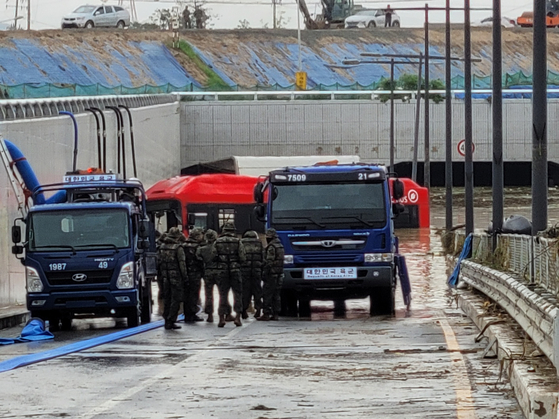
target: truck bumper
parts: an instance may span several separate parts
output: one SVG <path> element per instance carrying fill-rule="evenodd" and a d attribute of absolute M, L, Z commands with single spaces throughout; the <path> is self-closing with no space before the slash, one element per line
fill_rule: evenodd
<path fill-rule="evenodd" d="M 288 268 L 284 269 L 284 277 L 282 289 L 286 291 L 293 291 L 302 296 L 314 299 L 323 299 L 327 300 L 334 299 L 357 298 L 363 298 L 370 295 L 371 291 L 375 288 L 392 286 L 395 280 L 394 273 L 394 268 L 391 266 L 359 266 L 357 278 L 353 279 L 327 279 L 323 280 L 313 279 L 312 280 L 304 279 L 303 272 L 304 267 L 298 268 Z"/>
<path fill-rule="evenodd" d="M 27 294 L 27 309 L 33 312 L 54 311 L 62 313 L 76 313 L 112 314 L 110 310 L 115 310 L 115 314 L 120 314 L 121 309 L 136 307 L 138 303 L 138 294 L 137 290 L 129 290 L 107 291 L 80 291 L 79 293 L 65 292 L 41 293 Z"/>

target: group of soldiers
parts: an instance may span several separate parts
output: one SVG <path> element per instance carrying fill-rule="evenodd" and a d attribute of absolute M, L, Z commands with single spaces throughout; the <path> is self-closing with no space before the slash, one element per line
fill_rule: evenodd
<path fill-rule="evenodd" d="M 196 5 L 192 16 L 190 10 L 187 5 L 183 11 L 183 20 L 184 28 L 189 29 L 193 29 L 192 21 L 191 17 L 194 16 L 195 24 L 196 29 L 205 29 L 206 22 L 209 18 L 204 10 L 200 6 Z"/>
<path fill-rule="evenodd" d="M 170 330 L 181 328 L 176 323 L 182 302 L 185 323 L 205 320 L 197 315 L 202 281 L 203 279 L 205 294 L 204 311 L 207 315 L 206 322 L 213 322 L 214 305 L 213 296 L 214 286 L 218 287 L 219 295 L 218 312 L 219 318 L 218 327 L 224 327 L 227 321 L 231 321 L 237 326 L 242 326 L 241 318 L 248 318 L 247 311 L 254 299 L 255 319 L 262 321 L 277 320 L 281 308 L 280 293 L 283 276 L 284 250 L 275 229 L 270 228 L 266 232 L 266 246 L 262 243 L 256 231 L 246 231 L 241 240 L 237 237 L 234 223 L 226 221 L 219 236 L 216 231 L 209 229 L 204 232 L 201 228 L 193 228 L 187 239 L 178 227 L 173 227 L 159 238 L 158 255 L 158 281 L 159 289 L 164 301 L 163 316 L 165 320 L 165 329 Z M 233 307 L 229 302 L 229 291 L 233 293 Z"/>

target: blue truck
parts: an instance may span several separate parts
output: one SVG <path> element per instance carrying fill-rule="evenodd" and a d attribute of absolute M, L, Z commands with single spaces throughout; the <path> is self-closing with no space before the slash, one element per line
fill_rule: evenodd
<path fill-rule="evenodd" d="M 154 229 L 146 213 L 146 196 L 142 184 L 136 180 L 119 180 L 115 174 L 72 174 L 64 177 L 65 183 L 38 186 L 33 191 L 33 203 L 42 202 L 41 195 L 53 191 L 64 198 L 60 202 L 35 204 L 30 207 L 26 217 L 16 220 L 25 224 L 25 236 L 22 243 L 21 225 L 16 222 L 12 229 L 13 253 L 20 257 L 25 267 L 27 294 L 27 307 L 33 317 L 38 317 L 49 321 L 52 328 L 70 329 L 73 318 L 78 316 L 111 317 L 125 317 L 129 328 L 137 326 L 142 322 L 150 322 L 152 306 L 151 282 L 156 272 Z"/>
<path fill-rule="evenodd" d="M 266 222 L 266 226 L 275 228 L 285 249 L 284 274 L 281 297 L 283 315 L 310 317 L 310 300 L 317 299 L 338 302 L 353 298 L 370 298 L 370 315 L 393 314 L 395 309 L 395 292 L 398 275 L 401 281 L 406 305 L 411 299 L 404 258 L 398 254 L 398 243 L 394 231 L 393 218 L 402 211 L 402 205 L 396 202 L 403 196 L 404 188 L 400 180 L 390 177 L 384 166 L 367 164 L 319 165 L 304 167 L 291 167 L 272 171 L 254 187 L 254 197 L 257 204 L 255 210 L 260 220 Z"/>

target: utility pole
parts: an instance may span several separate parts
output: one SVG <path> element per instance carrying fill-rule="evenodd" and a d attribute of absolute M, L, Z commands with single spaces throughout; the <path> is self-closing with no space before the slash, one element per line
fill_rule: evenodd
<path fill-rule="evenodd" d="M 547 228 L 547 205 L 548 183 L 547 160 L 547 54 L 546 1 L 534 0 L 533 41 L 533 88 L 532 105 L 533 109 L 532 118 L 533 122 L 532 139 L 532 235 Z"/>
<path fill-rule="evenodd" d="M 429 6 L 427 2 L 425 5 L 425 112 L 424 147 L 424 182 L 423 186 L 428 189 L 430 195 L 430 110 L 429 89 L 430 79 L 429 74 L 430 70 L 429 55 Z"/>
<path fill-rule="evenodd" d="M 471 63 L 471 39 L 470 16 L 470 0 L 464 0 L 464 50 L 465 66 L 464 70 L 465 110 L 465 221 L 466 235 L 473 233 L 474 229 L 473 202 L 473 164 L 472 145 L 473 141 L 472 122 L 472 86 Z"/>
<path fill-rule="evenodd" d="M 27 0 L 27 30 L 29 31 L 31 28 L 31 0 Z"/>
<path fill-rule="evenodd" d="M 18 12 L 19 4 L 19 0 L 16 0 L 15 6 L 14 23 L 14 30 L 17 29 Z"/>
<path fill-rule="evenodd" d="M 493 236 L 493 251 L 497 246 L 497 234 L 502 230 L 504 209 L 504 178 L 503 145 L 502 92 L 502 52 L 501 48 L 502 44 L 501 21 L 501 0 L 493 0 L 493 79 L 492 110 L 493 140 L 492 186 L 493 196 L 493 212 L 492 216 Z"/>
<path fill-rule="evenodd" d="M 453 228 L 453 205 L 452 188 L 453 184 L 452 155 L 452 119 L 451 68 L 451 39 L 450 16 L 450 0 L 446 0 L 446 12 L 445 39 L 446 46 L 445 53 L 445 83 L 446 91 L 445 106 L 446 122 L 445 126 L 446 130 L 445 137 L 445 200 L 446 206 L 445 223 L 445 227 L 448 232 Z"/>
<path fill-rule="evenodd" d="M 272 0 L 273 10 L 273 29 L 277 29 L 276 9 L 276 4 L 277 0 Z"/>

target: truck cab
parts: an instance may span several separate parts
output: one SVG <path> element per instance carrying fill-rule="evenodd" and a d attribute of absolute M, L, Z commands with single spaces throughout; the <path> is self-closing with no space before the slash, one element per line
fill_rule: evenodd
<path fill-rule="evenodd" d="M 39 317 L 50 321 L 51 327 L 71 328 L 72 319 L 79 316 L 108 317 L 126 317 L 129 327 L 138 326 L 140 322 L 150 322 L 152 306 L 151 282 L 155 274 L 155 244 L 153 224 L 149 222 L 146 211 L 146 198 L 142 184 L 137 180 L 119 180 L 116 175 L 65 175 L 65 183 L 40 186 L 33 191 L 33 202 L 43 202 L 36 197 L 54 190 L 64 197 L 59 202 L 32 205 L 25 218 L 19 219 L 25 225 L 25 235 L 22 245 L 20 224 L 14 226 L 12 233 L 14 243 L 13 252 L 17 255 L 24 255 L 21 260 L 26 270 L 27 306 L 33 317 Z"/>
<path fill-rule="evenodd" d="M 370 297 L 372 314 L 392 314 L 394 310 L 394 299 L 397 275 L 396 270 L 397 239 L 394 234 L 393 216 L 401 211 L 402 204 L 392 203 L 402 197 L 404 185 L 397 179 L 390 183 L 388 174 L 384 166 L 361 164 L 343 165 L 318 165 L 306 167 L 292 167 L 270 172 L 268 177 L 255 187 L 255 200 L 261 204 L 255 209 L 261 219 L 266 221 L 267 227 L 275 228 L 285 249 L 284 274 L 282 289 L 282 311 L 288 315 L 296 315 L 299 308 L 299 315 L 312 299 L 340 301 L 345 299 Z"/>

